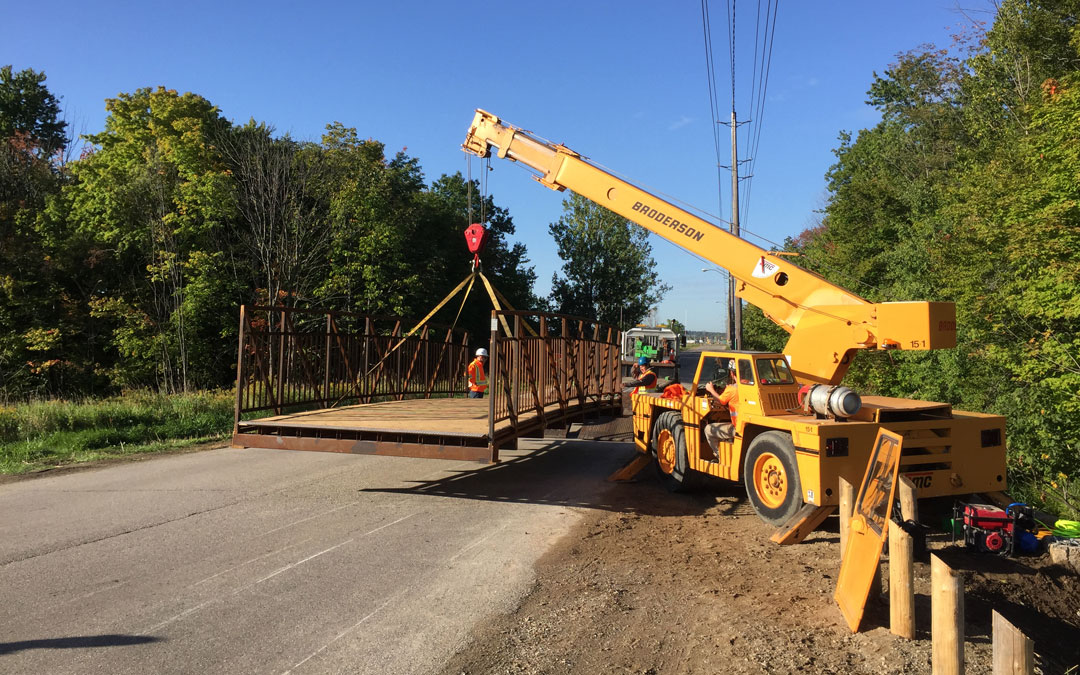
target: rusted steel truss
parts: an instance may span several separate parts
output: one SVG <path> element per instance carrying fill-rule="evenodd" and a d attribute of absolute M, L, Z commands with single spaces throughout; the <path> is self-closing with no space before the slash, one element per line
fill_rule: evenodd
<path fill-rule="evenodd" d="M 492 311 L 489 372 L 489 436 L 493 439 L 491 461 L 497 461 L 498 453 L 495 430 L 499 423 L 508 421 L 516 438 L 549 426 L 564 425 L 573 417 L 583 418 L 603 412 L 618 413 L 621 409 L 621 379 L 619 375 L 619 353 L 620 335 L 617 329 L 591 320 L 557 314 L 521 311 Z"/>
<path fill-rule="evenodd" d="M 461 398 L 467 394 L 466 367 L 471 359 L 471 348 L 468 334 L 425 325 L 402 341 L 407 321 L 347 313 L 275 307 L 241 307 L 233 445 L 243 446 L 497 462 L 499 449 L 516 447 L 517 437 L 542 436 L 544 430 L 603 413 L 620 414 L 619 331 L 589 320 L 555 314 L 513 311 L 493 311 L 490 344 L 488 411 L 486 426 L 480 417 L 474 433 L 443 429 L 402 431 L 388 428 L 349 428 L 296 421 L 301 412 L 351 405 L 420 399 Z M 269 419 L 244 421 L 259 414 L 275 414 Z"/>
<path fill-rule="evenodd" d="M 241 306 L 235 413 L 236 427 L 246 413 L 272 411 L 277 415 L 296 411 L 378 401 L 466 395 L 466 366 L 469 361 L 469 335 L 460 331 L 433 331 L 433 326 L 424 326 L 402 342 L 402 319 L 373 317 L 351 313 L 277 307 Z"/>

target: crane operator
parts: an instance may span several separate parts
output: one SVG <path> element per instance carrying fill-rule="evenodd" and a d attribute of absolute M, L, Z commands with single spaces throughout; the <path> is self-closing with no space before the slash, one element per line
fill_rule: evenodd
<path fill-rule="evenodd" d="M 711 382 L 705 385 L 706 392 L 721 405 L 727 408 L 730 413 L 730 422 L 717 422 L 708 424 L 705 429 L 705 436 L 715 455 L 719 458 L 719 442 L 725 442 L 730 443 L 734 441 L 735 425 L 737 419 L 739 399 L 737 381 L 735 375 L 735 359 L 728 359 L 726 369 L 719 372 L 726 372 L 727 382 L 722 391 L 718 392 L 715 385 L 717 381 Z"/>

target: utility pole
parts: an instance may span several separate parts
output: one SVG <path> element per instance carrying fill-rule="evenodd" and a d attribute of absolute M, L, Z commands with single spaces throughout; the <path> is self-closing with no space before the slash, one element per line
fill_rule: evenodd
<path fill-rule="evenodd" d="M 732 160 L 731 165 L 732 187 L 732 198 L 730 231 L 735 237 L 740 237 L 739 214 L 739 184 L 737 144 L 737 125 L 736 112 L 733 105 L 731 116 L 731 138 Z M 729 342 L 731 349 L 737 350 L 742 349 L 742 321 L 741 302 L 735 295 L 736 279 L 729 274 L 728 300 L 729 334 Z"/>

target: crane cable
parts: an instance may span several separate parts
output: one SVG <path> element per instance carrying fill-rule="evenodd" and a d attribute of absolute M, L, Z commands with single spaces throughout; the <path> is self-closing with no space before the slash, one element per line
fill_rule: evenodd
<path fill-rule="evenodd" d="M 472 224 L 473 209 L 472 200 L 472 172 L 471 168 L 472 160 L 472 155 L 465 152 L 467 169 L 466 173 L 467 193 L 467 223 Z"/>

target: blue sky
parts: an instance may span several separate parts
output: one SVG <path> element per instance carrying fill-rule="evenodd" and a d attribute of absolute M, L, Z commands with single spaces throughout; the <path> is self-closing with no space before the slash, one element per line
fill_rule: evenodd
<path fill-rule="evenodd" d="M 91 134 L 104 128 L 104 98 L 158 84 L 203 95 L 238 123 L 253 117 L 303 140 L 318 140 L 326 124 L 337 120 L 385 143 L 390 154 L 402 148 L 420 160 L 428 180 L 467 167 L 460 145 L 477 106 L 567 146 L 647 187 L 727 218 L 731 178 L 723 174 L 719 194 L 708 95 L 700 1 L 668 2 L 366 2 L 30 2 L 2 0 L 0 8 L 8 26 L 0 53 L 0 63 L 46 71 L 48 88 L 61 99 L 66 119 L 78 131 Z M 878 1 L 780 2 L 764 110 L 750 196 L 742 227 L 777 243 L 813 224 L 826 198 L 824 174 L 832 162 L 839 132 L 872 126 L 878 117 L 864 102 L 874 71 L 883 72 L 899 53 L 929 42 L 948 47 L 952 28 L 967 21 L 950 0 Z M 559 261 L 546 227 L 560 217 L 562 195 L 537 185 L 521 167 L 493 159 L 488 188 L 498 204 L 509 209 L 539 275 L 538 292 L 546 294 Z M 659 318 L 684 320 L 690 329 L 723 330 L 724 284 L 721 275 L 702 272 L 703 262 L 653 236 L 654 253 L 662 277 L 673 289 L 659 306 Z M 736 105 L 740 119 L 749 118 L 757 2 L 736 3 Z M 730 112 L 727 3 L 711 0 L 710 9 L 722 114 Z M 968 16 L 989 21 L 986 0 L 966 3 Z M 726 127 L 721 153 L 730 156 Z"/>

